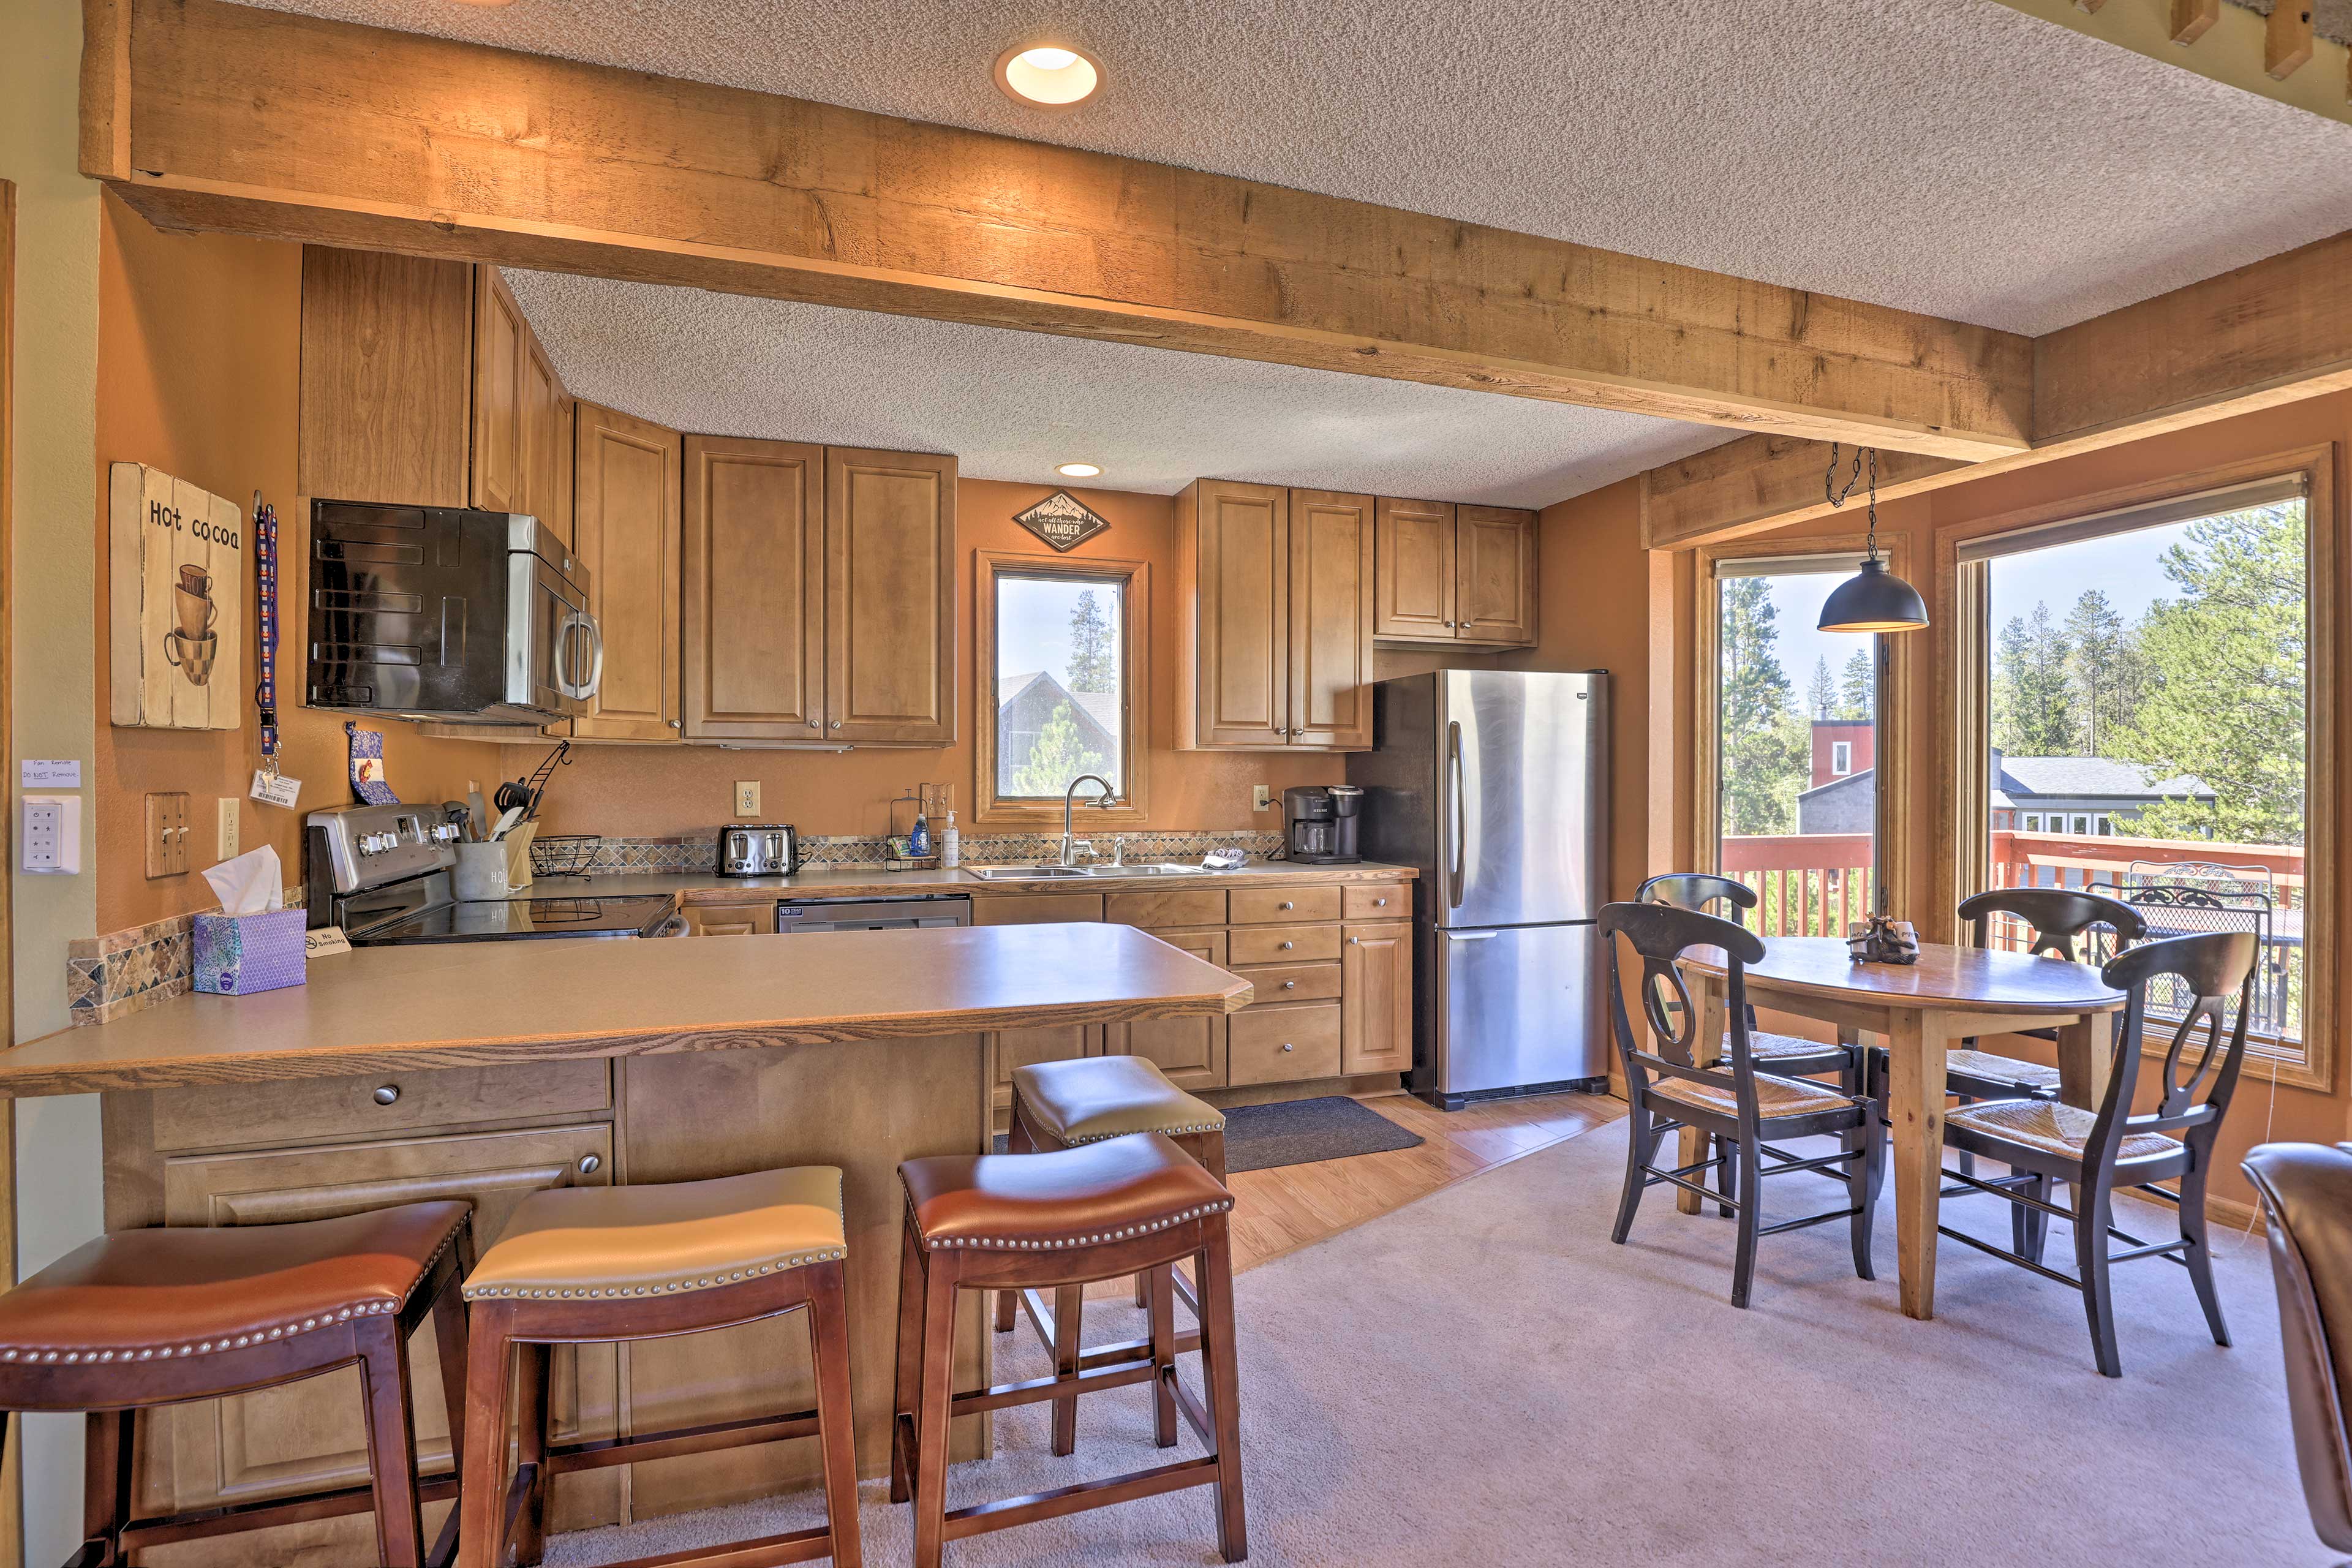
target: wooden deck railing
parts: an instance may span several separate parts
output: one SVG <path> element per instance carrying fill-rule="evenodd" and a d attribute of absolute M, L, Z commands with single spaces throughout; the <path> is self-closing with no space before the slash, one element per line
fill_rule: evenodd
<path fill-rule="evenodd" d="M 1762 935 L 1843 936 L 1850 923 L 1866 919 L 1873 905 L 1872 839 L 1870 834 L 1727 837 L 1722 842 L 1722 872 L 1758 890 L 1759 903 L 1750 924 Z"/>

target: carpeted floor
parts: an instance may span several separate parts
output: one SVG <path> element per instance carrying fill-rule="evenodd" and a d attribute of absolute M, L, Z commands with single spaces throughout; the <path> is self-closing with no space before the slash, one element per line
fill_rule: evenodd
<path fill-rule="evenodd" d="M 1622 1121 L 1507 1164 L 1238 1279 L 1251 1562 L 1268 1565 L 1697 1565 L 1940 1563 L 1997 1568 L 2127 1563 L 2134 1568 L 2313 1568 L 2336 1561 L 2311 1537 L 2294 1468 L 2272 1286 L 2261 1243 L 2231 1237 L 2217 1250 L 2237 1349 L 2211 1345 L 2183 1271 L 2158 1259 L 2117 1269 L 2125 1379 L 2103 1380 L 2091 1368 L 2078 1297 L 1952 1243 L 1940 1255 L 1937 1321 L 1906 1321 L 1895 1306 L 1892 1203 L 1882 1209 L 1879 1283 L 1853 1279 L 1843 1226 L 1765 1238 L 1751 1310 L 1729 1308 L 1730 1224 L 1675 1214 L 1668 1190 L 1652 1191 L 1627 1247 L 1606 1241 L 1624 1153 Z M 1205 1489 L 950 1545 L 952 1565 L 1208 1564 L 1217 1561 Z M 999 1456 L 951 1477 L 952 1506 L 1165 1460 L 1149 1443 L 1143 1389 L 1089 1397 L 1075 1461 L 1045 1456 L 1044 1405 L 1001 1418 Z M 556 1540 L 546 1563 L 582 1566 L 783 1528 L 813 1517 L 803 1503 L 757 1505 Z M 869 1482 L 862 1519 L 869 1563 L 908 1559 L 908 1515 Z M 1832 1192 L 1807 1176 L 1773 1183 L 1776 1214 L 1801 1213 Z M 1031 1338 L 1001 1338 L 1000 1378 L 1047 1371 Z M 1089 1305 L 1095 1337 L 1109 1338 L 1139 1315 L 1109 1301 Z M 1990 1204 L 1953 1202 L 1984 1235 L 2006 1226 Z"/>

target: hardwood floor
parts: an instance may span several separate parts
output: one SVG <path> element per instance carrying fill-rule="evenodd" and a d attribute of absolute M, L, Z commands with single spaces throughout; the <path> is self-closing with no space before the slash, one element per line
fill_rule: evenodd
<path fill-rule="evenodd" d="M 1565 1093 L 1482 1103 L 1449 1113 L 1406 1095 L 1369 1098 L 1361 1102 L 1424 1138 L 1416 1148 L 1235 1174 L 1227 1184 L 1237 1198 L 1232 1230 L 1235 1271 L 1246 1269 L 1379 1216 L 1472 1175 L 1622 1117 L 1624 1103 L 1607 1095 Z"/>

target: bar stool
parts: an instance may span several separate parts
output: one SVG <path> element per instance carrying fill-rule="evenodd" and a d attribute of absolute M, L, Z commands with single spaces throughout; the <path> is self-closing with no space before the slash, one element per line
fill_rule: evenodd
<path fill-rule="evenodd" d="M 86 1411 L 85 1543 L 72 1562 L 96 1568 L 124 1563 L 135 1551 L 220 1535 L 374 1510 L 378 1562 L 389 1568 L 421 1568 L 426 1562 L 419 1508 L 457 1495 L 457 1475 L 418 1478 L 405 1343 L 428 1313 L 434 1315 L 454 1447 L 461 1455 L 467 1346 L 458 1286 L 471 1255 L 468 1205 L 427 1202 L 324 1220 L 251 1226 L 159 1228 L 118 1232 L 85 1245 L 0 1296 L 0 1413 Z M 361 1370 L 370 1459 L 371 1485 L 140 1520 L 131 1517 L 138 1410 L 286 1384 L 356 1363 Z M 443 1563 L 454 1544 L 455 1510 L 430 1560 Z"/>
<path fill-rule="evenodd" d="M 1203 1484 L 1217 1488 L 1221 1554 L 1230 1563 L 1246 1558 L 1227 1215 L 1234 1199 L 1213 1177 L 1165 1135 L 1145 1132 L 1045 1153 L 920 1158 L 899 1166 L 908 1202 L 902 1253 L 891 1462 L 891 1500 L 915 1500 L 915 1568 L 940 1568 L 944 1542 Z M 1090 1352 L 1050 1378 L 959 1394 L 952 1392 L 956 1293 L 961 1289 L 1057 1289 L 1149 1271 L 1162 1300 L 1174 1263 L 1190 1258 L 1199 1270 L 1204 1409 L 1179 1382 L 1171 1320 L 1155 1312 L 1151 1341 Z M 1154 1384 L 1156 1442 L 1175 1446 L 1179 1411 L 1211 1453 L 1206 1456 L 1016 1499 L 945 1510 L 950 1418 L 1146 1382 Z"/>
<path fill-rule="evenodd" d="M 1070 1148 L 1148 1131 L 1166 1135 L 1223 1185 L 1227 1176 L 1223 1113 L 1216 1108 L 1177 1087 L 1147 1058 L 1125 1055 L 1046 1062 L 1015 1068 L 1008 1152 L 1016 1154 Z M 1075 1370 L 1082 1354 L 1083 1286 L 1057 1288 L 1050 1310 L 1037 1289 L 999 1292 L 996 1300 L 996 1328 L 1001 1333 L 1015 1328 L 1017 1308 L 1025 1308 L 1033 1327 L 1061 1370 Z M 1055 1400 L 1051 1452 L 1063 1457 L 1076 1452 L 1076 1395 Z M 1172 1302 L 1154 1302 L 1148 1270 L 1135 1277 L 1135 1304 L 1151 1309 L 1155 1332 L 1160 1313 L 1173 1314 Z M 1197 1320 L 1201 1310 L 1192 1284 L 1180 1272 L 1171 1272 L 1170 1286 Z M 1198 1349 L 1198 1332 L 1187 1332 L 1180 1339 L 1180 1352 Z"/>
<path fill-rule="evenodd" d="M 548 1481 L 555 1475 L 812 1436 L 820 1442 L 828 1523 L 823 1526 L 651 1561 L 667 1565 L 789 1563 L 831 1555 L 839 1568 L 858 1568 L 860 1557 L 844 1286 L 845 1234 L 838 1169 L 811 1166 L 673 1184 L 547 1189 L 528 1196 L 463 1286 L 470 1310 L 470 1365 L 460 1568 L 490 1568 L 541 1561 Z M 808 1307 L 817 1406 L 791 1415 L 554 1447 L 547 1442 L 549 1345 L 632 1341 L 717 1330 L 777 1316 Z M 519 1465 L 510 1484 L 506 1474 L 510 1381 L 520 1384 Z M 509 1380 L 510 1356 L 520 1357 L 521 1377 Z"/>

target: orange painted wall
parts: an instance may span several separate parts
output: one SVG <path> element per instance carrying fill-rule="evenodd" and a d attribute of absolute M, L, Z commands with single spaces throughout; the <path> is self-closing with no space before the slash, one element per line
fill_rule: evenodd
<path fill-rule="evenodd" d="M 93 520 L 99 551 L 97 712 L 109 712 L 107 469 L 112 461 L 143 461 L 247 507 L 257 488 L 277 506 L 285 531 L 279 670 L 286 772 L 304 782 L 298 812 L 349 800 L 341 720 L 291 706 L 301 681 L 302 507 L 296 493 L 300 247 L 212 236 L 171 236 L 156 232 L 108 195 L 101 214 L 97 433 Z M 219 797 L 239 799 L 241 849 L 275 845 L 291 884 L 299 874 L 299 814 L 244 799 L 259 756 L 257 726 L 249 710 L 240 731 L 193 731 L 99 726 L 90 802 L 95 816 L 98 930 L 105 933 L 217 904 L 199 872 L 152 881 L 144 878 L 145 793 L 185 790 L 191 795 L 191 868 L 213 864 Z M 383 723 L 391 777 L 411 798 L 438 798 L 470 774 L 489 775 L 499 752 L 486 744 L 420 741 L 405 724 Z M 249 591 L 245 624 L 247 669 L 257 669 L 257 620 Z"/>
<path fill-rule="evenodd" d="M 973 553 L 980 549 L 1051 555 L 1051 550 L 1011 520 L 1053 487 L 966 479 L 957 485 L 958 743 L 946 749 L 828 752 L 724 751 L 707 746 L 582 744 L 550 786 L 542 812 L 541 836 L 568 833 L 637 836 L 713 833 L 731 819 L 732 784 L 740 779 L 761 782 L 763 819 L 790 822 L 807 835 L 878 834 L 888 830 L 888 802 L 921 782 L 954 784 L 961 824 L 968 834 L 1024 831 L 971 824 L 974 714 Z M 1340 782 L 1345 760 L 1330 755 L 1173 751 L 1176 612 L 1173 498 L 1101 489 L 1072 489 L 1112 525 L 1072 554 L 1149 562 L 1152 583 L 1149 829 L 1280 829 L 1280 811 L 1251 812 L 1251 784 L 1265 782 L 1278 797 L 1287 785 Z M 505 747 L 505 776 L 520 776 L 545 756 L 545 747 Z"/>
<path fill-rule="evenodd" d="M 1953 607 L 1932 597 L 1938 542 L 1999 531 L 2007 514 L 2132 485 L 2167 480 L 2213 467 L 2332 443 L 2336 448 L 2336 610 L 2340 619 L 2352 606 L 2352 498 L 2346 454 L 2352 451 L 2352 393 L 2317 398 L 1914 497 L 1881 508 L 1881 533 L 1905 537 L 1917 585 L 1931 595 L 1930 616 L 1948 618 Z M 2334 1142 L 2352 1131 L 2343 1025 L 2352 1018 L 2351 980 L 2340 945 L 2330 957 L 2336 966 L 2337 1044 L 2333 1083 L 2324 1091 L 2280 1086 L 2273 1098 L 2259 1067 L 2250 1070 L 2221 1143 L 2215 1194 L 2242 1204 L 2252 1197 L 2236 1166 L 2247 1148 L 2267 1138 Z M 1936 797 L 1940 759 L 1936 716 L 1951 679 L 1933 629 L 1918 635 L 1906 699 L 1911 711 L 1910 760 L 1916 800 L 1909 825 L 1906 882 L 1895 889 L 1895 911 L 1938 935 L 1948 935 L 1949 911 L 1932 909 L 1933 868 L 1948 826 L 1937 819 Z M 2340 766 L 2314 778 L 2315 789 L 2334 788 L 2339 848 L 2333 869 L 2339 922 L 2352 916 L 2352 769 Z M 2338 671 L 2333 680 L 2339 745 L 2352 739 L 2352 684 Z M 1771 536 L 1776 540 L 1853 531 L 1860 521 L 1850 510 L 1835 525 Z M 2048 1047 L 2011 1038 L 1999 1048 L 2022 1057 Z M 2352 654 L 2339 618 L 2339 663 Z M 1595 497 L 1573 503 L 1581 518 Z"/>

